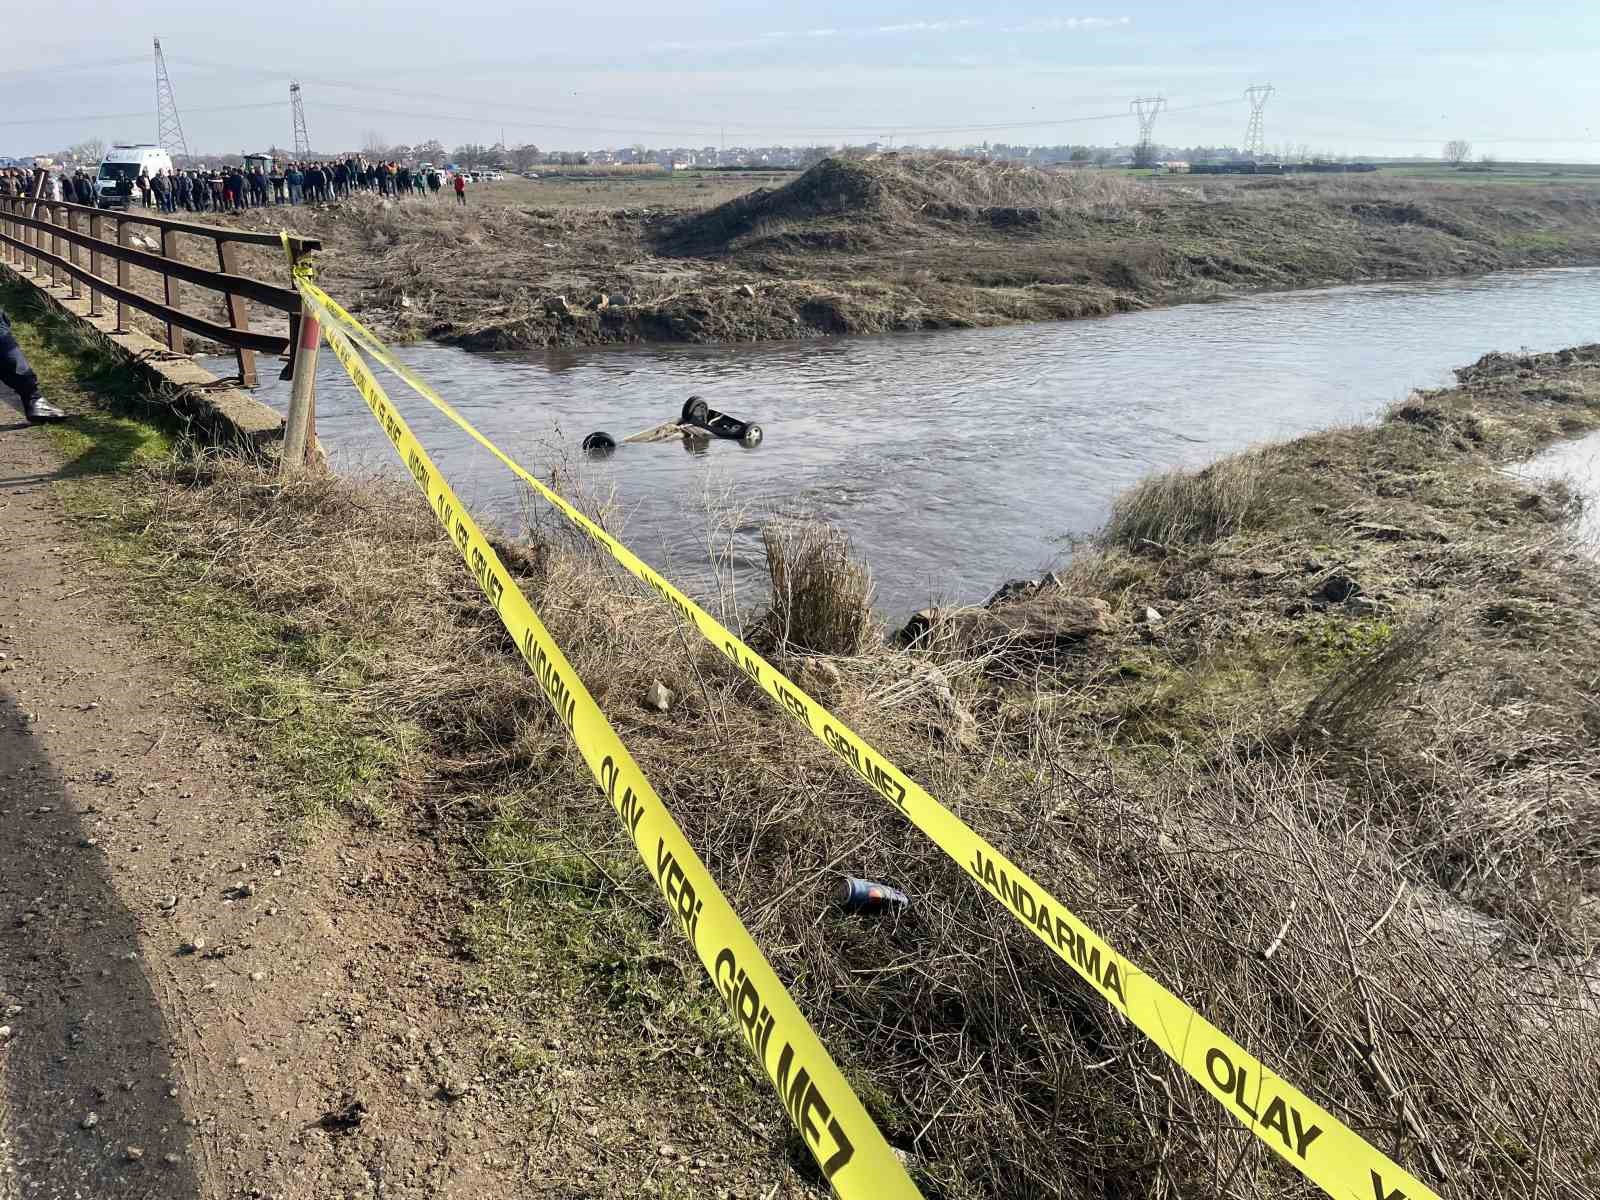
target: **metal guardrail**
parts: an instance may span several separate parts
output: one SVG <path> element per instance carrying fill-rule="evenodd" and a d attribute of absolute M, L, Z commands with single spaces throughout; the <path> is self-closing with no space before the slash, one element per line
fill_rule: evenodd
<path fill-rule="evenodd" d="M 185 353 L 184 330 L 235 349 L 241 383 L 252 388 L 257 382 L 255 354 L 294 355 L 301 316 L 301 299 L 294 289 L 238 274 L 237 245 L 282 246 L 279 234 L 236 230 L 129 211 L 105 209 L 36 197 L 0 196 L 0 251 L 11 264 L 40 277 L 48 266 L 51 284 L 69 283 L 73 299 L 87 290 L 91 316 L 101 316 L 105 298 L 115 301 L 117 330 L 126 331 L 130 307 L 166 322 L 168 348 Z M 217 292 L 226 305 L 227 325 L 185 310 L 180 302 L 181 282 Z M 204 238 L 213 242 L 219 269 L 213 270 L 182 261 L 177 254 L 180 237 Z M 289 315 L 288 336 L 251 330 L 249 302 Z M 159 300 L 139 293 L 129 282 L 130 266 L 161 275 L 162 295 Z M 160 231 L 160 252 L 145 250 L 131 244 L 131 229 L 139 225 Z M 290 238 L 296 256 L 321 248 L 316 239 Z M 115 263 L 115 278 L 107 275 L 109 263 Z"/>

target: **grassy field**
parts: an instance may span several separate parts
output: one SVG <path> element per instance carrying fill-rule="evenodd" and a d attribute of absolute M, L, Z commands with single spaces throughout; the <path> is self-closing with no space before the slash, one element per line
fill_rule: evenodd
<path fill-rule="evenodd" d="M 1495 162 L 1486 168 L 1481 164 L 1471 164 L 1464 170 L 1442 163 L 1384 163 L 1381 169 L 1383 175 L 1399 179 L 1412 179 L 1465 184 L 1545 184 L 1562 181 L 1592 183 L 1600 182 L 1600 164 L 1578 164 Z"/>
<path fill-rule="evenodd" d="M 818 616 L 779 639 L 766 602 L 724 615 L 856 728 L 1156 976 L 1435 1187 L 1451 1197 L 1600 1197 L 1600 1002 L 1591 973 L 1600 938 L 1596 683 L 1600 678 L 1600 570 L 1563 539 L 1575 500 L 1560 483 L 1519 481 L 1498 468 L 1553 440 L 1600 428 L 1600 347 L 1527 358 L 1495 355 L 1462 372 L 1461 387 L 1415 395 L 1378 422 L 1271 446 L 1134 488 L 1057 582 L 1068 595 L 1106 601 L 1103 631 L 1066 644 L 943 634 L 916 651 L 860 636 L 866 615 L 855 572 L 802 570 L 794 542 L 771 542 L 778 577 L 801 591 L 776 607 Z M 83 511 L 88 530 L 128 572 L 133 605 L 183 650 L 222 724 L 261 752 L 265 780 L 314 816 L 306 836 L 337 836 L 339 822 L 380 823 L 453 848 L 456 907 L 430 918 L 455 929 L 479 976 L 463 1002 L 495 1016 L 485 1081 L 496 1122 L 540 1131 L 550 1180 L 586 1195 L 638 1195 L 640 1144 L 717 1148 L 661 1194 L 816 1194 L 793 1135 L 623 834 L 428 509 L 409 489 L 332 477 L 285 483 L 260 464 L 153 443 Z M 1141 1039 L 823 747 L 804 738 L 712 647 L 680 638 L 673 614 L 564 532 L 505 547 L 513 571 L 931 1197 L 1308 1196 L 1306 1188 Z M 872 924 L 840 916 L 826 898 L 841 871 L 892 882 L 915 897 L 904 917 Z M 24 334 L 58 383 L 80 370 L 44 324 Z M 574 1071 L 594 1118 L 547 1106 L 544 1084 Z M 352 769 L 330 781 L 306 749 L 322 732 Z M 678 695 L 665 715 L 643 701 L 657 679 Z"/>
<path fill-rule="evenodd" d="M 1511 192 L 1470 182 L 1367 177 L 1143 178 L 1117 171 L 1043 171 L 1019 165 L 913 155 L 826 160 L 804 174 L 763 182 L 743 174 L 476 184 L 464 211 L 445 198 L 386 202 L 367 196 L 325 209 L 271 209 L 221 219 L 264 229 L 283 226 L 322 239 L 321 277 L 334 294 L 394 337 L 428 336 L 482 349 L 652 341 L 742 341 L 980 326 L 1096 315 L 1246 292 L 1600 261 L 1600 178 L 1529 183 Z M 264 251 L 251 267 L 281 274 L 283 265 Z"/>
<path fill-rule="evenodd" d="M 656 175 L 589 178 L 548 174 L 535 181 L 511 175 L 496 183 L 473 185 L 470 200 L 505 205 L 589 209 L 664 208 L 678 211 L 712 207 L 759 187 L 775 187 L 793 178 L 790 172 L 752 172 L 678 171 Z"/>

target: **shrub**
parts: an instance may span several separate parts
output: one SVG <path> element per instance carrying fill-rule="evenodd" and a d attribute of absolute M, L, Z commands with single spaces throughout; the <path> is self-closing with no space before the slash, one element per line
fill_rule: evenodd
<path fill-rule="evenodd" d="M 868 568 L 853 557 L 851 542 L 840 530 L 821 522 L 803 521 L 768 527 L 762 532 L 771 584 L 770 631 L 779 644 L 811 652 L 834 655 L 855 655 L 865 648 L 873 634 L 872 585 Z"/>

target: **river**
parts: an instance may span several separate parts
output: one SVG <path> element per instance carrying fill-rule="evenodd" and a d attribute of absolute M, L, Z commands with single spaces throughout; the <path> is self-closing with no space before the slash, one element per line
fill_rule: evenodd
<path fill-rule="evenodd" d="M 1099 528 L 1116 494 L 1152 471 L 1205 463 L 1241 447 L 1340 423 L 1370 420 L 1414 388 L 1448 384 L 1451 370 L 1491 351 L 1550 350 L 1600 339 L 1600 267 L 1278 293 L 1066 323 L 761 345 L 663 346 L 477 355 L 431 343 L 403 347 L 398 353 L 494 440 L 542 477 L 561 466 L 586 498 L 610 500 L 629 544 L 692 591 L 714 587 L 709 546 L 720 546 L 744 596 L 760 574 L 762 523 L 775 517 L 814 514 L 844 528 L 874 571 L 880 608 L 894 617 L 933 601 L 981 599 L 1005 578 L 1038 573 L 1062 555 L 1064 539 Z M 511 525 L 522 522 L 531 505 L 507 471 L 396 380 L 390 392 L 462 496 L 479 514 Z M 584 434 L 601 428 L 619 437 L 674 417 L 689 394 L 764 426 L 765 442 L 753 450 L 719 440 L 693 453 L 674 443 L 623 446 L 608 460 L 590 460 L 576 449 Z M 331 354 L 322 354 L 318 377 L 318 431 L 338 469 L 400 471 L 391 449 Z M 258 395 L 281 408 L 288 386 L 271 378 Z M 207 361 L 218 374 L 231 373 L 229 359 Z"/>

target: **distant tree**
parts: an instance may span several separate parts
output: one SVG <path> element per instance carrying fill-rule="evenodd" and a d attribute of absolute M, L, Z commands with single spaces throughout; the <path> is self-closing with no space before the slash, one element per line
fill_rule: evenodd
<path fill-rule="evenodd" d="M 104 140 L 99 138 L 89 138 L 70 147 L 64 152 L 64 157 L 68 157 L 80 162 L 99 162 L 104 158 L 106 147 Z"/>
<path fill-rule="evenodd" d="M 388 157 L 390 148 L 385 137 L 379 131 L 369 129 L 362 134 L 362 151 L 368 158 L 381 159 Z"/>
<path fill-rule="evenodd" d="M 509 151 L 509 158 L 512 169 L 518 172 L 524 172 L 530 169 L 540 161 L 541 153 L 536 145 L 529 143 L 517 146 Z"/>
<path fill-rule="evenodd" d="M 430 139 L 413 144 L 411 153 L 421 162 L 429 162 L 436 166 L 441 164 L 446 160 L 447 154 L 445 147 L 436 139 Z"/>
<path fill-rule="evenodd" d="M 1086 162 L 1091 161 L 1093 154 L 1092 150 L 1087 146 L 1075 146 L 1070 149 L 1068 156 L 1068 160 L 1074 162 Z"/>
<path fill-rule="evenodd" d="M 492 148 L 482 144 L 471 143 L 458 146 L 453 152 L 452 159 L 457 164 L 470 169 L 484 166 L 492 160 L 494 156 Z"/>
<path fill-rule="evenodd" d="M 1479 163 L 1486 167 L 1492 167 L 1496 161 L 1495 155 L 1488 153 L 1483 153 L 1479 159 Z"/>
<path fill-rule="evenodd" d="M 1453 166 L 1460 166 L 1471 156 L 1471 143 L 1463 139 L 1454 139 L 1446 143 L 1444 147 L 1444 159 Z"/>

